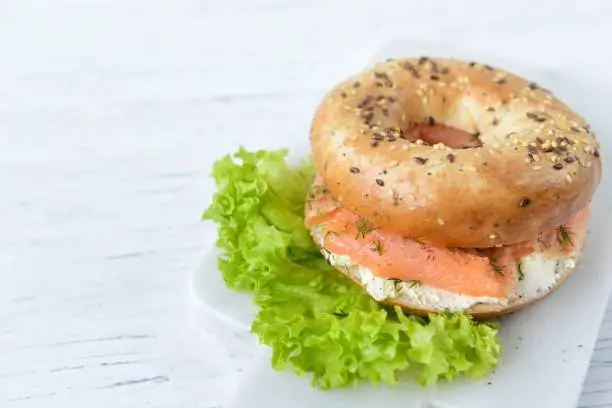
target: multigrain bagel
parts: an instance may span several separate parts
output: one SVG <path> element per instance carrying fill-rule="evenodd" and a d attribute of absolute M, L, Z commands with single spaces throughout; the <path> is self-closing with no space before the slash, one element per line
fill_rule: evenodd
<path fill-rule="evenodd" d="M 445 246 L 462 247 L 490 247 L 518 243 L 532 238 L 559 225 L 588 204 L 600 180 L 601 167 L 598 143 L 585 120 L 545 89 L 509 72 L 478 63 L 424 57 L 383 62 L 342 82 L 326 95 L 317 110 L 311 128 L 311 146 L 316 169 L 333 196 L 343 205 L 381 228 L 389 229 L 410 238 Z M 457 138 L 466 134 L 473 135 L 472 142 L 453 147 L 440 143 L 429 145 L 423 136 L 437 127 L 457 129 Z"/>

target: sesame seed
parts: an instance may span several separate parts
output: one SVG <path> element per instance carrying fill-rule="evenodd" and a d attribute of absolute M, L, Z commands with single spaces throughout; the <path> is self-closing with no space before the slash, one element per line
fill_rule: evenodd
<path fill-rule="evenodd" d="M 430 79 L 434 81 L 437 81 L 441 78 L 437 75 L 432 75 L 431 74 Z"/>
<path fill-rule="evenodd" d="M 542 166 L 535 166 L 532 168 L 536 171 L 541 170 L 542 168 Z"/>
<path fill-rule="evenodd" d="M 418 139 L 414 142 L 418 145 L 423 145 L 424 143 L 422 139 Z"/>
<path fill-rule="evenodd" d="M 418 157 L 414 157 L 414 161 L 418 164 L 421 165 L 425 165 L 428 161 L 428 159 L 426 158 Z"/>
<path fill-rule="evenodd" d="M 444 225 L 445 223 L 445 222 L 442 218 L 438 218 L 438 220 L 437 220 L 439 225 Z"/>
<path fill-rule="evenodd" d="M 376 179 L 376 183 L 380 186 L 382 187 L 385 184 L 383 180 L 379 179 Z"/>
<path fill-rule="evenodd" d="M 550 158 L 551 162 L 557 162 L 558 158 L 558 156 L 554 155 L 553 154 Z"/>
<path fill-rule="evenodd" d="M 568 184 L 571 184 L 573 180 L 570 174 L 567 174 L 566 176 L 566 180 Z"/>
<path fill-rule="evenodd" d="M 531 200 L 527 197 L 525 197 L 521 199 L 518 204 L 519 207 L 524 207 L 528 206 L 531 202 Z"/>
<path fill-rule="evenodd" d="M 569 164 L 575 162 L 575 157 L 571 156 L 568 156 L 564 158 L 564 161 Z"/>
<path fill-rule="evenodd" d="M 494 233 L 490 233 L 492 234 L 489 234 L 489 239 L 493 240 L 497 238 L 498 238 L 498 234 Z"/>
<path fill-rule="evenodd" d="M 409 149 L 409 145 L 408 144 L 404 144 L 402 147 L 403 150 L 407 150 Z"/>
<path fill-rule="evenodd" d="M 448 161 L 451 163 L 453 163 L 455 161 L 455 157 L 454 155 L 449 153 L 447 156 Z"/>
<path fill-rule="evenodd" d="M 394 160 L 392 161 L 388 164 L 392 167 L 394 167 L 398 165 L 399 163 L 398 161 Z"/>
<path fill-rule="evenodd" d="M 350 170 L 351 173 L 356 174 L 360 173 L 360 169 L 356 167 L 351 167 Z"/>
<path fill-rule="evenodd" d="M 526 115 L 528 118 L 533 120 L 537 122 L 542 122 L 546 121 L 546 118 L 540 116 L 532 112 L 527 112 Z"/>
<path fill-rule="evenodd" d="M 557 170 L 561 170 L 563 168 L 563 164 L 561 163 L 555 163 L 553 166 L 554 169 Z"/>

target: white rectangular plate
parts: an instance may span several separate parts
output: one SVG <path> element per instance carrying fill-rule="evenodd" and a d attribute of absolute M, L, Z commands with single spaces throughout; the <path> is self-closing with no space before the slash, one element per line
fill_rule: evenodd
<path fill-rule="evenodd" d="M 603 179 L 593 203 L 587 247 L 581 263 L 575 272 L 558 291 L 539 303 L 502 320 L 503 361 L 494 374 L 479 382 L 458 381 L 452 384 L 442 383 L 435 387 L 425 389 L 410 381 L 394 387 L 384 386 L 377 388 L 365 384 L 355 389 L 320 391 L 309 386 L 309 378 L 297 376 L 291 372 L 276 372 L 271 369 L 269 350 L 263 349 L 258 361 L 238 388 L 229 408 L 324 407 L 362 407 L 383 406 L 387 408 L 399 407 L 512 408 L 520 407 L 557 408 L 575 408 L 605 308 L 612 283 L 612 252 L 607 249 L 610 236 L 606 224 L 612 209 L 612 194 L 605 169 Z M 374 60 L 405 55 L 424 55 L 478 60 L 514 71 L 550 89 L 586 118 L 601 139 L 604 164 L 610 152 L 610 139 L 605 134 L 612 131 L 612 117 L 607 106 L 612 99 L 612 86 L 565 74 L 562 70 L 542 69 L 449 45 L 410 41 L 395 41 L 376 54 Z M 225 288 L 216 268 L 215 252 L 211 252 L 193 277 L 192 290 L 209 308 L 247 328 L 255 311 L 247 296 L 234 294 Z"/>

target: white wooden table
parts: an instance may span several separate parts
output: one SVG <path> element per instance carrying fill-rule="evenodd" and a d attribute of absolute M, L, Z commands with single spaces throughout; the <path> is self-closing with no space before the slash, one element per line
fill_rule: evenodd
<path fill-rule="evenodd" d="M 606 27 L 612 8 L 607 2 L 516 1 L 488 6 L 494 2 L 409 2 L 398 0 L 381 3 L 346 1 L 214 0 L 138 1 L 116 0 L 6 1 L 0 2 L 0 326 L 0 407 L 222 407 L 254 355 L 253 338 L 213 322 L 188 295 L 188 278 L 207 245 L 211 245 L 212 231 L 198 221 L 213 191 L 208 176 L 212 160 L 242 144 L 250 148 L 281 146 L 306 136 L 312 110 L 328 86 L 361 66 L 380 43 L 391 36 L 408 34 L 443 39 L 449 29 L 462 36 L 479 23 L 520 34 L 544 21 L 580 33 L 576 44 L 546 42 L 519 50 L 524 56 L 537 58 L 545 51 L 563 55 L 577 67 L 586 63 L 571 58 L 577 49 L 594 57 L 589 73 L 611 77 L 612 55 L 596 42 L 610 34 Z M 579 406 L 595 408 L 612 406 L 612 309 L 608 311 Z M 476 41 L 485 42 L 488 36 L 475 35 Z"/>

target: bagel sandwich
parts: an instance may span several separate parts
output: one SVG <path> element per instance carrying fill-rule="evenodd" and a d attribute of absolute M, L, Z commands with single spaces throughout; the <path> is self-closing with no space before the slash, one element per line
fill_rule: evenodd
<path fill-rule="evenodd" d="M 584 247 L 589 216 L 589 204 L 601 179 L 601 161 L 598 142 L 586 120 L 543 87 L 507 71 L 476 62 L 422 57 L 384 61 L 339 83 L 324 97 L 317 109 L 311 127 L 310 141 L 316 176 L 305 206 L 305 224 L 329 263 L 365 289 L 377 301 L 417 314 L 446 311 L 463 311 L 481 319 L 510 313 L 551 293 L 574 271 Z"/>

